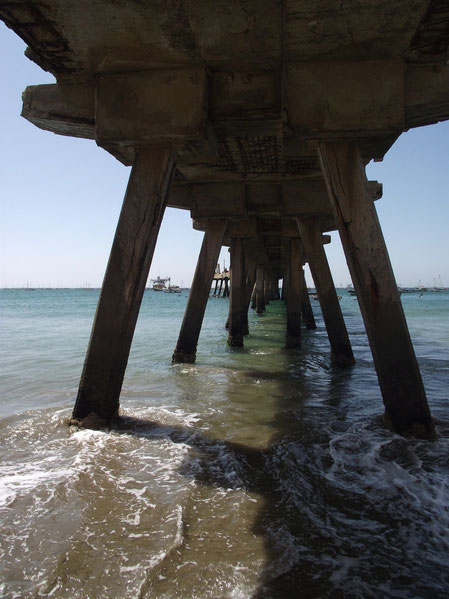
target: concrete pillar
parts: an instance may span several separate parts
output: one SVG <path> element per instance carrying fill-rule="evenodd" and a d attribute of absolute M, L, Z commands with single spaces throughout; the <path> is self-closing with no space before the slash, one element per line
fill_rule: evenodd
<path fill-rule="evenodd" d="M 286 348 L 296 348 L 301 346 L 301 304 L 303 280 L 300 274 L 301 258 L 301 240 L 292 238 L 290 244 L 290 253 L 289 258 L 287 316 Z"/>
<path fill-rule="evenodd" d="M 267 274 L 265 271 L 264 276 L 264 299 L 265 305 L 269 305 L 270 301 L 270 293 L 269 288 L 270 290 L 269 284 L 269 280 L 267 276 Z"/>
<path fill-rule="evenodd" d="M 268 280 L 268 292 L 270 301 L 274 300 L 275 298 L 274 284 L 274 280 L 272 276 L 270 276 Z"/>
<path fill-rule="evenodd" d="M 282 299 L 280 297 L 279 283 L 279 279 L 277 277 L 274 282 L 275 284 L 275 289 L 274 291 L 275 295 L 274 299 L 278 300 Z"/>
<path fill-rule="evenodd" d="M 219 286 L 218 296 L 220 297 L 221 293 L 222 293 L 223 279 L 220 279 Z"/>
<path fill-rule="evenodd" d="M 215 282 L 215 286 L 213 296 L 216 297 L 217 293 L 218 281 L 220 280 L 216 279 Z"/>
<path fill-rule="evenodd" d="M 368 192 L 364 166 L 357 145 L 347 142 L 319 143 L 318 153 L 331 204 L 333 208 L 346 258 L 364 321 L 384 402 L 387 419 L 398 433 L 430 437 L 434 435 L 433 425 L 420 373 L 403 311 L 397 286 L 372 198 Z"/>
<path fill-rule="evenodd" d="M 257 314 L 261 315 L 265 310 L 264 283 L 264 269 L 263 264 L 258 264 L 256 274 L 256 310 Z"/>
<path fill-rule="evenodd" d="M 208 221 L 190 292 L 178 340 L 172 359 L 173 362 L 184 363 L 195 363 L 197 345 L 214 274 L 215 268 L 219 255 L 226 225 L 226 221 L 222 219 Z"/>
<path fill-rule="evenodd" d="M 246 290 L 245 267 L 243 239 L 238 237 L 233 237 L 231 240 L 231 287 L 230 300 L 229 327 L 228 344 L 233 347 L 243 347 L 243 334 L 244 312 L 246 308 Z"/>
<path fill-rule="evenodd" d="M 318 219 L 298 219 L 299 228 L 306 252 L 308 261 L 316 289 L 331 347 L 331 359 L 334 364 L 340 366 L 349 366 L 355 362 L 346 327 L 338 298 L 322 242 L 321 232 Z"/>
<path fill-rule="evenodd" d="M 251 303 L 251 309 L 254 309 L 255 311 L 257 304 L 257 285 L 255 282 L 252 294 Z"/>
<path fill-rule="evenodd" d="M 252 298 L 255 285 L 256 273 L 256 262 L 254 257 L 247 256 L 246 263 L 247 263 L 246 276 L 245 301 L 245 307 L 243 315 L 243 335 L 245 336 L 249 335 L 249 331 L 248 314 L 249 309 Z"/>
<path fill-rule="evenodd" d="M 116 231 L 101 291 L 72 418 L 87 426 L 114 421 L 119 414 L 119 398 L 137 318 L 148 275 L 174 169 L 174 155 L 171 150 L 159 148 L 142 148 L 137 154 L 130 177 Z"/>
<path fill-rule="evenodd" d="M 301 312 L 305 325 L 307 329 L 316 329 L 316 325 L 308 291 L 305 279 L 304 273 L 304 269 L 302 267 L 300 270 L 300 275 L 302 279 L 302 287 L 301 308 Z"/>

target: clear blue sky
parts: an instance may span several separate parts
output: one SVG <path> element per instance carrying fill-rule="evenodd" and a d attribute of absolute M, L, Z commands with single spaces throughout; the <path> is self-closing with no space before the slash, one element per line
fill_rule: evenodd
<path fill-rule="evenodd" d="M 92 141 L 59 136 L 38 129 L 20 117 L 22 92 L 27 85 L 54 82 L 53 78 L 24 57 L 25 44 L 0 21 L 0 65 L 2 86 L 0 113 L 1 140 L 0 151 L 0 286 L 83 286 L 87 283 L 93 287 L 101 284 L 130 170 L 122 165 Z M 376 205 L 398 284 L 414 286 L 420 280 L 429 286 L 440 275 L 445 285 L 449 287 L 449 123 L 417 129 L 402 135 L 382 162 L 368 165 L 368 177 L 384 183 L 384 196 Z M 172 283 L 190 285 L 203 234 L 192 230 L 189 212 L 167 209 L 161 229 L 149 277 L 172 276 Z M 350 279 L 337 233 L 332 233 L 332 245 L 326 247 L 335 283 L 345 285 Z M 229 264 L 228 250 L 223 250 L 220 261 Z M 307 283 L 311 285 L 310 275 L 306 271 Z"/>

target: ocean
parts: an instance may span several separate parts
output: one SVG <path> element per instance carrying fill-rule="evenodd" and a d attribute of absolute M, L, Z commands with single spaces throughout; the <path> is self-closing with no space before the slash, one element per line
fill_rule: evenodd
<path fill-rule="evenodd" d="M 445 598 L 449 597 L 449 292 L 404 294 L 402 300 L 438 434 L 438 441 L 404 439 L 382 425 L 383 405 L 357 301 L 344 290 L 338 290 L 357 365 L 346 371 L 331 367 L 329 345 L 317 301 L 312 301 L 318 329 L 304 332 L 302 349 L 285 350 L 285 313 L 282 301 L 271 302 L 263 316 L 250 312 L 250 334 L 243 349 L 227 347 L 225 327 L 229 300 L 212 297 L 208 303 L 195 365 L 172 365 L 171 361 L 187 299 L 186 290 L 181 295 L 145 292 L 121 397 L 121 409 L 129 425 L 120 431 L 77 430 L 67 424 L 72 411 L 99 292 L 91 289 L 5 289 L 0 297 L 0 492 L 1 538 L 0 593 L 1 599 L 50 597 L 60 599 L 138 599 Z"/>

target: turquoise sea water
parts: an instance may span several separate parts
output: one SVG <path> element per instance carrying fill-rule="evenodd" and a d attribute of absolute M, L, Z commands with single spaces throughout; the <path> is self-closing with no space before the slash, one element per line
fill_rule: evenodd
<path fill-rule="evenodd" d="M 0 511 L 2 523 L 0 581 L 0 597 L 219 599 L 229 598 L 254 599 L 368 597 L 447 598 L 449 587 L 449 292 L 402 295 L 402 300 L 439 438 L 435 443 L 402 438 L 383 428 L 381 397 L 356 300 L 343 290 L 341 304 L 357 363 L 353 369 L 341 371 L 331 367 L 327 338 L 317 302 L 312 302 L 318 326 L 316 331 L 303 330 L 303 348 L 293 351 L 284 350 L 285 318 L 282 302 L 272 302 L 262 318 L 250 312 L 250 334 L 243 349 L 230 349 L 226 343 L 227 299 L 209 299 L 195 366 L 170 364 L 188 296 L 145 292 L 122 393 L 122 412 L 130 416 L 129 431 L 81 431 L 68 427 L 98 297 L 98 290 L 1 290 L 0 294 Z"/>

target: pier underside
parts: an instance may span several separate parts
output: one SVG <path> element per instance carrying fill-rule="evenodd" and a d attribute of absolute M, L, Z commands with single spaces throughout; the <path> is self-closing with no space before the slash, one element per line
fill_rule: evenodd
<path fill-rule="evenodd" d="M 202 320 L 221 244 L 230 246 L 232 267 L 228 343 L 240 347 L 247 332 L 247 314 L 251 299 L 259 315 L 278 292 L 278 281 L 282 278 L 287 310 L 286 346 L 297 347 L 301 344 L 301 313 L 308 328 L 315 327 L 304 285 L 303 264 L 310 265 L 326 325 L 334 366 L 352 366 L 354 359 L 323 246 L 326 231 L 339 231 L 365 324 L 388 419 L 397 432 L 432 437 L 433 427 L 421 378 L 374 204 L 383 195 L 380 183 L 366 180 L 365 167 L 370 160 L 380 160 L 404 130 L 449 119 L 449 7 L 440 0 L 400 0 L 393 6 L 387 1 L 311 3 L 305 0 L 217 1 L 152 2 L 35 0 L 1 3 L 0 17 L 28 44 L 27 56 L 56 77 L 57 84 L 27 87 L 23 96 L 23 116 L 38 127 L 58 134 L 91 139 L 126 165 L 133 167 L 106 273 L 73 416 L 79 423 L 94 418 L 107 423 L 117 418 L 121 388 L 141 299 L 166 205 L 190 211 L 194 227 L 206 233 L 173 361 L 194 362 Z"/>

